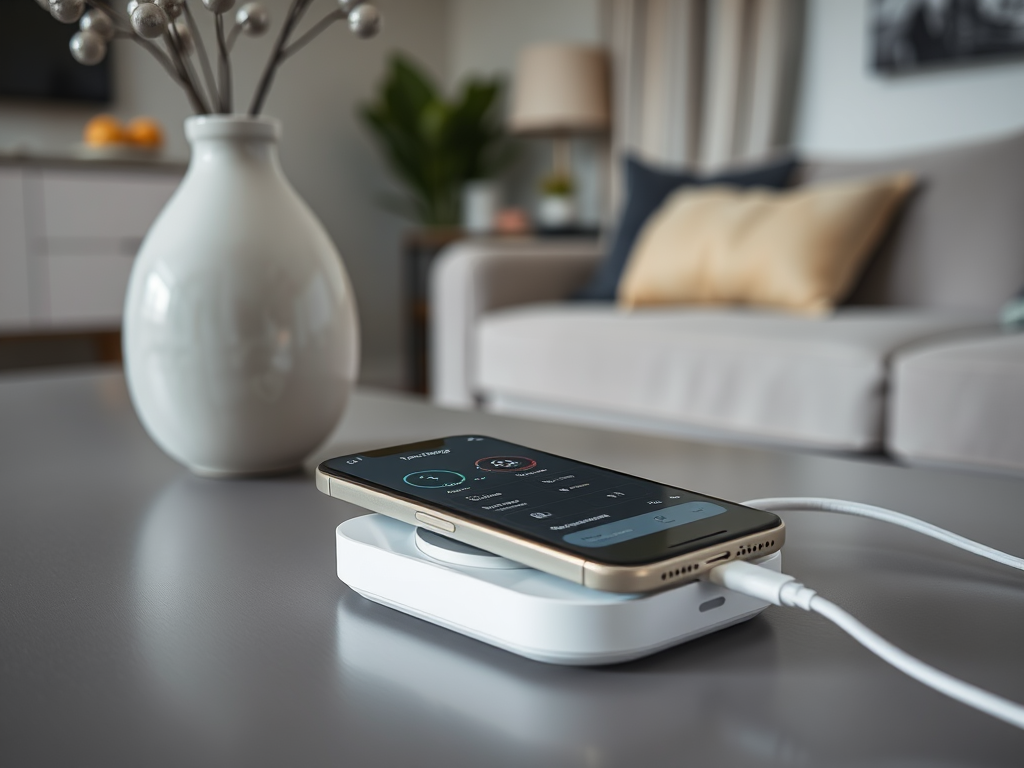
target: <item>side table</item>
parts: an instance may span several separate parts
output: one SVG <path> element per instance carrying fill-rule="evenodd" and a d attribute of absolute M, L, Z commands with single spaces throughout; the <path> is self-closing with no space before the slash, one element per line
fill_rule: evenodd
<path fill-rule="evenodd" d="M 428 324 L 429 318 L 428 285 L 430 270 L 434 260 L 444 248 L 458 240 L 473 236 L 457 228 L 415 230 L 408 233 L 403 242 L 403 268 L 405 275 L 405 288 L 407 335 L 406 347 L 407 351 L 406 366 L 408 387 L 411 391 L 422 394 L 428 394 Z M 558 240 L 568 237 L 598 237 L 598 230 L 590 229 L 567 228 L 567 229 L 512 235 L 490 234 L 483 237 L 490 239 L 498 238 L 521 239 L 528 236 L 533 241 L 549 239 Z"/>

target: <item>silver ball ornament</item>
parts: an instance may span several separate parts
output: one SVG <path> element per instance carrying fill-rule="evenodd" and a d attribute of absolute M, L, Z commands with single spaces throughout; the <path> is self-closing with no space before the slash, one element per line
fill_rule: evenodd
<path fill-rule="evenodd" d="M 150 0 L 156 5 L 162 9 L 167 14 L 168 18 L 172 20 L 177 18 L 183 13 L 183 4 L 182 0 Z"/>
<path fill-rule="evenodd" d="M 349 27 L 353 34 L 362 39 L 372 38 L 378 34 L 381 24 L 381 15 L 375 6 L 368 4 L 361 4 L 349 13 L 348 20 Z"/>
<path fill-rule="evenodd" d="M 129 0 L 126 7 L 127 13 L 130 18 L 140 3 L 139 0 Z"/>
<path fill-rule="evenodd" d="M 50 0 L 49 5 L 49 10 L 52 17 L 63 23 L 74 23 L 79 21 L 85 11 L 85 4 L 84 0 Z"/>
<path fill-rule="evenodd" d="M 365 2 L 367 0 L 338 0 L 338 5 L 340 10 L 347 14 L 354 10 L 357 7 Z"/>
<path fill-rule="evenodd" d="M 247 2 L 238 9 L 234 20 L 244 34 L 255 37 L 264 34 L 269 27 L 269 15 L 266 9 L 260 2 Z"/>
<path fill-rule="evenodd" d="M 131 17 L 131 24 L 134 31 L 143 38 L 152 39 L 161 37 L 165 32 L 170 21 L 163 9 L 150 2 L 139 3 Z"/>
<path fill-rule="evenodd" d="M 190 55 L 194 49 L 194 41 L 191 30 L 184 20 L 178 20 L 173 23 L 180 44 L 180 48 L 183 54 Z"/>
<path fill-rule="evenodd" d="M 83 31 L 95 32 L 106 41 L 110 41 L 115 36 L 115 27 L 110 17 L 102 11 L 94 9 L 85 13 L 80 20 L 80 30 Z"/>
<path fill-rule="evenodd" d="M 202 0 L 205 7 L 210 11 L 217 14 L 221 14 L 230 10 L 234 5 L 234 0 Z"/>
<path fill-rule="evenodd" d="M 73 58 L 80 63 L 87 66 L 92 66 L 101 62 L 105 57 L 107 50 L 106 42 L 102 36 L 95 31 L 84 30 L 76 33 L 70 38 L 69 47 Z"/>

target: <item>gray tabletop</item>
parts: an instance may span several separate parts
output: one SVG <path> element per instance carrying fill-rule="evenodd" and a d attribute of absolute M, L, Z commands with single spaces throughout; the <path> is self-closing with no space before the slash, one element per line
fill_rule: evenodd
<path fill-rule="evenodd" d="M 755 620 L 637 662 L 606 668 L 560 668 L 529 661 L 370 603 L 350 592 L 335 575 L 334 528 L 361 510 L 317 493 L 310 475 L 246 481 L 213 481 L 193 477 L 152 445 L 133 415 L 120 372 L 9 376 L 0 379 L 0 764 L 7 766 L 526 766 L 802 765 L 807 766 L 987 766 L 1024 764 L 1024 734 L 934 693 L 883 664 L 817 616 L 772 607 Z M 1024 479 L 895 467 L 882 462 L 693 443 L 436 409 L 412 398 L 363 391 L 354 398 L 339 429 L 309 463 L 340 453 L 456 433 L 483 433 L 733 499 L 773 495 L 829 495 L 887 505 L 1013 552 L 1024 555 Z M 848 609 L 886 637 L 939 668 L 1024 703 L 1024 582 L 1020 574 L 878 522 L 792 512 L 783 568 Z"/>

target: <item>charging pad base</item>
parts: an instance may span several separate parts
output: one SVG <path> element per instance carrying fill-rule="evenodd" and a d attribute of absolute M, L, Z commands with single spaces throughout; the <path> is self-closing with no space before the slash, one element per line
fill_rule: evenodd
<path fill-rule="evenodd" d="M 727 590 L 704 580 L 649 594 L 621 594 L 597 591 L 518 564 L 378 514 L 371 514 L 348 520 L 336 528 L 338 578 L 365 598 L 536 661 L 568 665 L 597 665 L 618 663 L 640 658 L 754 617 L 769 604 Z M 777 571 L 781 569 L 781 553 L 775 553 L 755 562 Z"/>

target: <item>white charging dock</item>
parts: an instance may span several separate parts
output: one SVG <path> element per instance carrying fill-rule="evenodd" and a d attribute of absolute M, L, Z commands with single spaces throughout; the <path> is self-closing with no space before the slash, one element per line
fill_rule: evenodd
<path fill-rule="evenodd" d="M 365 598 L 533 660 L 563 665 L 596 665 L 617 663 L 639 658 L 752 618 L 769 605 L 701 580 L 652 594 L 617 594 L 590 589 L 378 514 L 372 514 L 348 520 L 337 527 L 338 578 Z M 781 570 L 781 553 L 775 553 L 755 562 L 777 571 Z"/>

